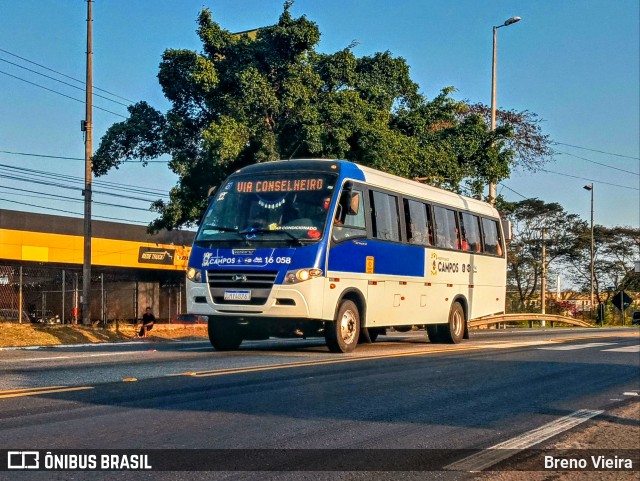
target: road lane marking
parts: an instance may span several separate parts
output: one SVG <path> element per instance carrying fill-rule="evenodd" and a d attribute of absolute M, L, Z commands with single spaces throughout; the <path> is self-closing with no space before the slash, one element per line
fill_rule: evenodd
<path fill-rule="evenodd" d="M 0 399 L 19 397 L 40 395 L 45 394 L 65 392 L 82 390 L 95 389 L 91 386 L 78 386 L 74 387 L 60 386 L 46 386 L 48 387 L 34 388 L 16 389 L 0 391 Z"/>
<path fill-rule="evenodd" d="M 147 352 L 156 352 L 156 350 L 148 350 L 146 351 L 128 351 L 120 352 L 104 353 L 86 354 L 72 355 L 60 356 L 44 357 L 22 358 L 4 359 L 0 360 L 0 362 L 12 364 L 18 362 L 26 362 L 49 361 L 56 360 L 85 358 L 96 357 L 113 356 L 122 355 L 137 354 Z"/>
<path fill-rule="evenodd" d="M 454 347 L 446 349 L 413 351 L 408 352 L 348 358 L 332 359 L 317 360 L 259 366 L 255 366 L 217 370 L 192 372 L 186 372 L 175 374 L 171 374 L 168 376 L 183 376 L 200 377 L 217 376 L 242 373 L 258 372 L 262 371 L 321 365 L 383 359 L 416 356 L 447 352 L 458 352 L 476 350 L 480 350 L 482 347 L 474 346 L 468 346 L 466 347 Z"/>
<path fill-rule="evenodd" d="M 637 392 L 624 392 L 623 395 L 628 396 L 640 396 L 640 394 Z"/>
<path fill-rule="evenodd" d="M 525 347 L 547 343 L 551 343 L 556 344 L 565 342 L 565 340 L 559 339 L 544 341 L 520 341 L 501 343 L 488 343 L 462 347 L 459 345 L 448 348 L 441 349 L 412 351 L 397 353 L 365 356 L 348 358 L 317 360 L 278 364 L 271 364 L 267 365 L 194 372 L 191 371 L 166 375 L 171 377 L 176 376 L 202 377 L 217 376 L 235 374 L 257 372 L 280 369 L 284 369 L 309 366 L 312 365 L 321 365 L 361 361 L 392 358 L 418 356 L 448 352 L 459 352 L 475 350 L 494 349 L 501 349 Z M 616 343 L 590 343 L 577 346 L 556 346 L 548 348 L 536 348 L 539 349 L 549 349 L 566 348 L 562 350 L 578 349 L 607 345 L 613 345 Z"/>
<path fill-rule="evenodd" d="M 558 351 L 577 350 L 589 348 L 598 347 L 617 344 L 615 343 L 585 343 L 587 344 L 570 345 L 562 346 L 544 347 L 536 348 L 542 350 L 556 350 Z"/>
<path fill-rule="evenodd" d="M 444 467 L 444 469 L 450 470 L 472 472 L 477 472 L 481 471 L 515 455 L 518 452 L 531 447 L 572 428 L 604 412 L 603 410 L 585 410 L 583 409 L 549 423 L 504 442 L 495 445 L 480 452 L 457 461 Z"/>
<path fill-rule="evenodd" d="M 632 353 L 636 353 L 640 352 L 640 345 L 633 345 L 631 346 L 621 347 L 617 348 L 607 349 L 603 350 L 603 352 L 615 352 Z"/>

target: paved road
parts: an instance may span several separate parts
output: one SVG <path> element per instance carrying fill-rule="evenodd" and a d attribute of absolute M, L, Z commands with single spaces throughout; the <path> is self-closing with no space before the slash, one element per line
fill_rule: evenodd
<path fill-rule="evenodd" d="M 362 345 L 351 355 L 329 354 L 322 341 L 302 340 L 247 342 L 239 352 L 216 353 L 207 342 L 156 344 L 147 343 L 0 351 L 0 447 L 22 449 L 257 449 L 326 449 L 328 454 L 349 450 L 378 449 L 412 450 L 483 449 L 500 444 L 511 448 L 513 440 L 540 428 L 553 436 L 552 425 L 572 426 L 578 418 L 600 415 L 640 395 L 640 347 L 637 329 L 552 329 L 540 330 L 474 331 L 470 340 L 456 346 L 429 344 L 423 332 L 383 336 L 374 345 Z M 318 472 L 306 475 L 310 479 L 424 479 L 424 473 L 393 472 L 387 474 Z M 189 473 L 195 479 L 299 479 L 301 473 Z M 32 473 L 22 479 L 104 479 L 106 473 Z M 186 473 L 135 473 L 134 479 L 183 479 Z M 438 479 L 459 479 L 471 476 L 463 470 L 434 473 Z M 365 462 L 360 451 L 353 451 L 355 465 Z M 130 473 L 115 473 L 116 479 L 129 479 Z M 396 451 L 400 463 L 409 451 Z"/>

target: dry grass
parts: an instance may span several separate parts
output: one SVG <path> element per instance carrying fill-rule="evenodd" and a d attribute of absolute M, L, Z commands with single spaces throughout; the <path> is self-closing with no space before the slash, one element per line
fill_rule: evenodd
<path fill-rule="evenodd" d="M 135 340 L 137 331 L 135 326 L 128 324 L 121 324 L 117 330 L 114 326 L 107 329 L 101 328 L 69 325 L 61 326 L 39 326 L 31 324 L 0 323 L 0 347 L 52 346 L 57 345 L 94 343 L 105 342 L 119 342 Z M 203 340 L 207 338 L 207 327 L 203 325 L 168 325 L 156 324 L 144 342 L 163 342 L 175 339 L 186 340 Z"/>

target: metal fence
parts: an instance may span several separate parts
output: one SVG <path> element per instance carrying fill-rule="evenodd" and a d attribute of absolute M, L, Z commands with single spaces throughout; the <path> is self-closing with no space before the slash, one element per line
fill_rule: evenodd
<path fill-rule="evenodd" d="M 81 319 L 82 269 L 53 267 L 29 264 L 0 265 L 0 321 L 20 322 L 67 323 L 75 323 Z M 167 322 L 178 313 L 185 310 L 184 278 L 181 272 L 148 272 L 101 269 L 94 268 L 92 274 L 90 300 L 92 321 L 105 323 L 114 321 L 135 322 L 147 306 L 151 307 L 159 322 Z"/>

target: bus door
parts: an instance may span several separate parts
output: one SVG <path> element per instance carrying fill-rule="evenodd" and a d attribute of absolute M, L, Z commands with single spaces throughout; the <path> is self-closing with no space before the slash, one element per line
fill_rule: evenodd
<path fill-rule="evenodd" d="M 339 289 L 334 290 L 337 299 L 346 290 L 358 290 L 363 296 L 367 296 L 367 259 L 373 255 L 367 236 L 365 187 L 347 182 L 340 193 L 334 215 L 331 231 L 330 247 L 328 258 L 328 282 L 331 283 L 330 278 L 340 278 Z"/>

